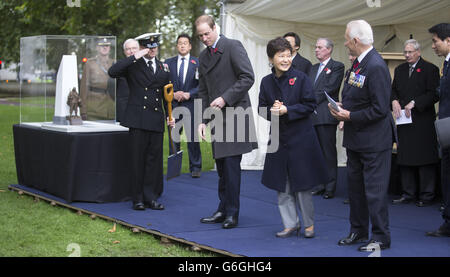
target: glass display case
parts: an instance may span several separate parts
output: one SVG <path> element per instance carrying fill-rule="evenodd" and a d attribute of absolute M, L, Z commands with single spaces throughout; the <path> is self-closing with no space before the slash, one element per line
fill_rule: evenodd
<path fill-rule="evenodd" d="M 20 123 L 33 122 L 54 122 L 55 110 L 55 95 L 57 88 L 58 71 L 60 67 L 63 56 L 72 55 L 76 57 L 76 73 L 71 74 L 72 84 L 78 84 L 76 88 L 82 100 L 78 115 L 82 116 L 83 120 L 106 123 L 115 123 L 116 114 L 115 103 L 116 86 L 115 80 L 108 76 L 107 71 L 116 59 L 116 37 L 112 36 L 64 36 L 42 35 L 21 38 L 20 45 L 20 71 L 19 75 L 20 87 Z"/>

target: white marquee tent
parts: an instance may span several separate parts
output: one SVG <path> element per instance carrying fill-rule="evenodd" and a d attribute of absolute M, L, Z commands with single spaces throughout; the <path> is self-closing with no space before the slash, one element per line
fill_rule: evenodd
<path fill-rule="evenodd" d="M 380 52 L 403 52 L 403 41 L 412 37 L 420 42 L 422 49 L 422 56 L 429 61 L 441 67 L 442 59 L 436 56 L 431 48 L 431 37 L 427 30 L 435 24 L 450 21 L 450 0 L 280 0 L 251 0 L 241 1 L 225 1 L 222 12 L 222 33 L 228 37 L 240 40 L 248 52 L 255 74 L 255 83 L 250 92 L 251 99 L 258 129 L 258 137 L 260 148 L 243 156 L 242 169 L 261 169 L 264 163 L 269 124 L 265 120 L 257 116 L 256 111 L 260 81 L 270 70 L 265 50 L 267 42 L 271 39 L 291 31 L 298 33 L 302 40 L 300 54 L 310 60 L 313 64 L 317 62 L 314 55 L 314 47 L 317 37 L 328 37 L 335 43 L 333 58 L 342 62 L 349 68 L 348 55 L 343 44 L 346 25 L 349 21 L 357 19 L 364 19 L 372 25 L 374 32 L 374 47 Z M 341 146 L 342 133 L 338 132 L 338 140 L 339 164 L 345 164 L 345 152 Z"/>

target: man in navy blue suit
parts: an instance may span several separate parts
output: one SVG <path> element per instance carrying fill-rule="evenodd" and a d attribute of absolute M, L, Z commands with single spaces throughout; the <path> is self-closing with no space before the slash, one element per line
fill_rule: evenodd
<path fill-rule="evenodd" d="M 311 69 L 312 65 L 312 63 L 307 59 L 300 55 L 298 52 L 300 48 L 301 42 L 299 35 L 293 32 L 288 32 L 282 37 L 289 41 L 294 51 L 292 52 L 294 53 L 292 57 L 292 67 L 308 75 Z"/>
<path fill-rule="evenodd" d="M 450 117 L 450 64 L 450 23 L 441 23 L 430 28 L 429 31 L 432 35 L 432 48 L 438 56 L 445 57 L 444 64 L 442 70 L 442 75 L 440 81 L 440 86 L 438 90 L 439 94 L 439 119 Z M 435 236 L 439 237 L 444 236 L 450 237 L 450 156 L 450 148 L 442 149 L 441 172 L 441 179 L 444 207 L 443 214 L 444 222 L 437 231 L 427 232 L 427 236 Z"/>
<path fill-rule="evenodd" d="M 190 171 L 193 178 L 198 178 L 201 174 L 202 160 L 200 146 L 197 138 L 198 136 L 196 127 L 194 123 L 194 100 L 197 96 L 198 86 L 198 67 L 199 63 L 197 58 L 189 55 L 192 47 L 190 35 L 184 34 L 180 34 L 177 39 L 177 47 L 178 55 L 174 57 L 170 58 L 165 61 L 170 70 L 170 79 L 174 87 L 174 96 L 173 107 L 186 107 L 190 113 L 190 127 L 185 129 L 189 158 Z M 176 147 L 176 151 L 180 151 L 180 142 L 175 142 Z M 170 154 L 173 154 L 172 147 L 169 146 Z"/>
<path fill-rule="evenodd" d="M 344 130 L 343 146 L 347 149 L 347 163 L 351 229 L 349 236 L 338 241 L 338 245 L 350 245 L 364 242 L 368 239 L 369 231 L 369 219 L 372 225 L 372 237 L 368 244 L 359 247 L 359 251 L 371 251 L 389 248 L 391 242 L 388 217 L 388 202 L 387 195 L 389 182 L 392 148 L 395 135 L 395 127 L 390 110 L 391 78 L 386 64 L 380 55 L 373 47 L 373 33 L 371 27 L 364 19 L 348 22 L 345 34 L 345 45 L 349 50 L 350 54 L 357 57 L 350 73 L 345 79 L 342 95 L 342 104 L 337 112 L 329 104 L 329 110 L 335 118 L 341 121 L 345 121 Z"/>

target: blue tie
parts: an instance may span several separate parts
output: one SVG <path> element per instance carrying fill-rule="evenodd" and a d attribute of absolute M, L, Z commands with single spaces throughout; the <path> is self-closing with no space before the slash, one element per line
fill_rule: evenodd
<path fill-rule="evenodd" d="M 184 85 L 183 81 L 184 71 L 184 62 L 185 58 L 183 58 L 185 57 L 181 58 L 181 64 L 179 69 L 178 78 L 179 89 L 181 90 L 182 89 Z"/>
<path fill-rule="evenodd" d="M 448 71 L 448 61 L 446 60 L 444 61 L 443 72 L 443 76 L 446 76 Z"/>

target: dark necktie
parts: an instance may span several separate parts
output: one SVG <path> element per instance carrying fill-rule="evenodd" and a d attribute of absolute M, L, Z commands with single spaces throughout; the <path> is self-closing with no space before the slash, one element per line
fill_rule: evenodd
<path fill-rule="evenodd" d="M 409 66 L 409 76 L 410 78 L 414 70 L 414 66 L 410 65 Z"/>
<path fill-rule="evenodd" d="M 210 52 L 210 53 L 212 56 L 215 52 L 216 54 L 217 48 L 211 47 L 210 47 L 209 46 Z"/>
<path fill-rule="evenodd" d="M 448 64 L 449 64 L 447 60 L 444 61 L 443 72 L 443 76 L 446 76 L 448 72 L 449 67 Z"/>
<path fill-rule="evenodd" d="M 153 66 L 152 65 L 152 61 L 150 60 L 149 59 L 148 63 L 147 63 L 150 70 L 153 75 L 154 73 Z"/>
<path fill-rule="evenodd" d="M 181 58 L 181 64 L 179 69 L 178 78 L 179 89 L 181 90 L 183 88 L 184 84 L 183 80 L 184 74 L 184 62 L 185 58 L 183 58 L 185 57 Z"/>

